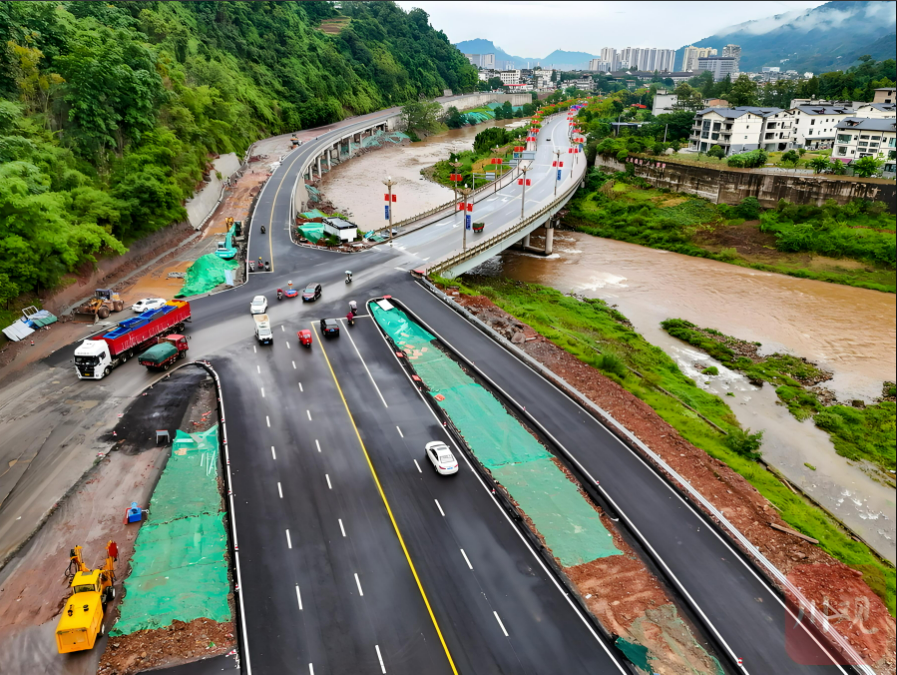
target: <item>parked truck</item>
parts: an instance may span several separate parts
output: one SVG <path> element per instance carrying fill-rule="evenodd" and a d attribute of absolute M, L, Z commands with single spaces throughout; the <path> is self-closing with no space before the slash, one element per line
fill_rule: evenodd
<path fill-rule="evenodd" d="M 74 357 L 77 376 L 81 379 L 101 379 L 111 373 L 112 369 L 128 360 L 137 353 L 156 343 L 170 333 L 182 333 L 186 322 L 191 319 L 190 303 L 183 301 L 170 301 L 158 309 L 145 312 L 136 317 L 120 322 L 114 329 L 95 338 L 86 340 L 76 348 Z"/>
<path fill-rule="evenodd" d="M 56 634 L 57 649 L 60 654 L 92 649 L 97 639 L 105 633 L 104 617 L 106 604 L 115 597 L 114 583 L 115 579 L 114 564 L 118 555 L 118 549 L 114 541 L 109 541 L 106 548 L 107 556 L 103 568 L 91 570 L 83 561 L 81 545 L 70 550 L 70 560 L 67 576 L 71 577 L 71 594 L 65 603 L 57 625 Z"/>
<path fill-rule="evenodd" d="M 272 331 L 269 318 L 267 314 L 258 314 L 253 316 L 255 323 L 255 336 L 259 343 L 264 344 L 273 344 L 273 331 Z"/>
<path fill-rule="evenodd" d="M 172 333 L 159 341 L 159 342 L 138 356 L 139 363 L 151 370 L 168 370 L 174 362 L 185 357 L 188 349 L 188 345 L 186 337 L 180 334 Z"/>

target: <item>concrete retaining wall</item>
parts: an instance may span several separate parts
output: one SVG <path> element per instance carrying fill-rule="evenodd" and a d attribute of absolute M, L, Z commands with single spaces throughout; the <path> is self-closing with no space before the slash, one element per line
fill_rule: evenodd
<path fill-rule="evenodd" d="M 764 208 L 774 208 L 781 198 L 793 203 L 822 205 L 831 198 L 841 205 L 860 199 L 886 203 L 891 213 L 897 213 L 897 185 L 880 179 L 865 179 L 849 177 L 802 176 L 753 172 L 749 170 L 720 169 L 674 163 L 661 159 L 629 158 L 627 162 L 621 162 L 611 157 L 600 156 L 596 157 L 596 166 L 624 172 L 628 162 L 633 164 L 636 175 L 645 179 L 655 187 L 698 196 L 713 202 L 733 205 L 750 196 L 756 197 Z"/>
<path fill-rule="evenodd" d="M 225 184 L 228 178 L 240 169 L 241 161 L 234 153 L 228 153 L 214 160 L 209 183 L 192 197 L 186 201 L 184 205 L 188 215 L 188 221 L 193 227 L 198 229 L 206 219 L 216 208 Z M 220 180 L 217 176 L 218 172 L 223 176 Z"/>

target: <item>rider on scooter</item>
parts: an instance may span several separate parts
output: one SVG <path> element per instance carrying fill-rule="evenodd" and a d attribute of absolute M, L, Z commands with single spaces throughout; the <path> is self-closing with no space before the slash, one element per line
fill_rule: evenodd
<path fill-rule="evenodd" d="M 352 281 L 352 272 L 347 270 L 345 273 L 346 277 L 346 281 L 345 279 L 346 284 L 350 284 Z"/>
<path fill-rule="evenodd" d="M 357 305 L 356 301 L 352 300 L 349 303 L 350 312 L 353 317 L 357 314 Z"/>

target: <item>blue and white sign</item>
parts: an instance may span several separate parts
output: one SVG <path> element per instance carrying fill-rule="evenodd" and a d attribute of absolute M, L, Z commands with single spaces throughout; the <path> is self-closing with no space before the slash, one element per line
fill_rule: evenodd
<path fill-rule="evenodd" d="M 388 220 L 389 218 L 389 211 L 390 207 L 387 203 L 387 205 L 385 205 L 385 219 Z"/>
<path fill-rule="evenodd" d="M 562 170 L 558 168 L 557 173 L 557 180 L 560 181 L 561 179 Z"/>
<path fill-rule="evenodd" d="M 468 230 L 472 229 L 471 228 L 471 221 L 472 217 L 470 214 L 466 214 L 465 219 L 465 228 Z"/>

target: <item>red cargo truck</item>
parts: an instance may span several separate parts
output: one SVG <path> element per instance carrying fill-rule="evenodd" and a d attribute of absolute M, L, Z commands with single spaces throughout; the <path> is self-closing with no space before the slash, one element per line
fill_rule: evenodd
<path fill-rule="evenodd" d="M 95 338 L 84 341 L 75 351 L 75 359 L 76 371 L 79 379 L 101 379 L 110 373 L 113 368 L 125 362 L 137 352 L 155 344 L 164 336 L 174 332 L 182 332 L 186 322 L 191 319 L 190 304 L 183 301 L 170 301 L 158 309 L 145 312 L 136 317 L 123 321 L 114 329 Z"/>

